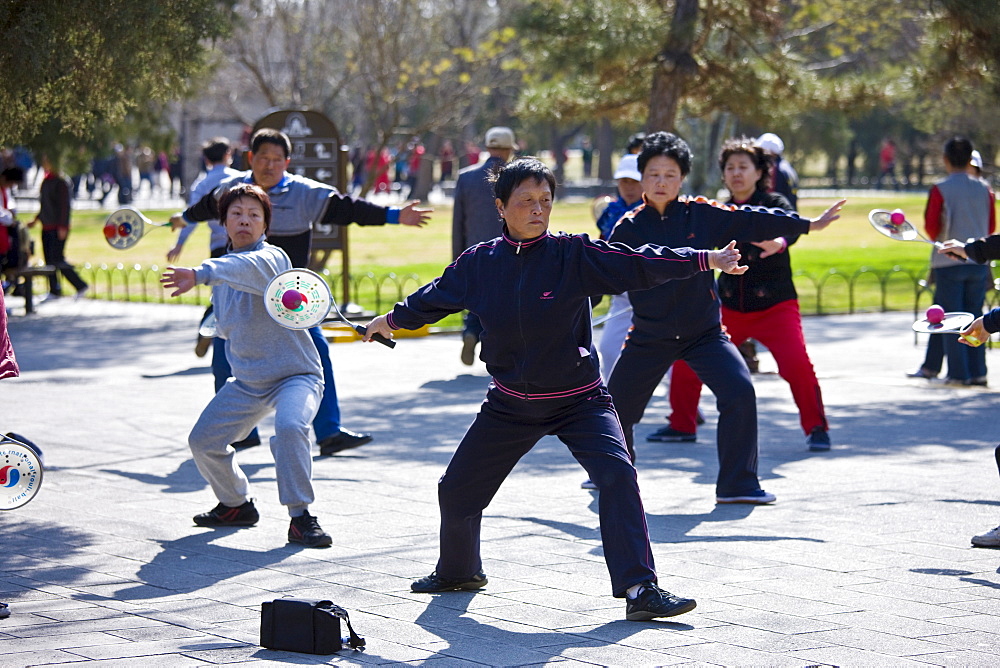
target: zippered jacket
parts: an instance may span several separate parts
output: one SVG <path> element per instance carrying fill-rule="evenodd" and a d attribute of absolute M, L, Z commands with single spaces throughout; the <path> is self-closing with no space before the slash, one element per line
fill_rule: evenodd
<path fill-rule="evenodd" d="M 725 246 L 731 241 L 761 241 L 782 236 L 793 237 L 808 233 L 811 221 L 793 212 L 752 206 L 726 205 L 700 197 L 694 198 L 681 197 L 669 203 L 662 215 L 648 202 L 625 214 L 612 233 L 610 240 L 632 246 L 646 243 L 671 247 L 686 246 L 711 249 Z M 714 273 L 704 272 L 682 281 L 674 281 L 646 290 L 629 291 L 629 298 L 633 308 L 633 331 L 629 336 L 647 340 L 695 338 L 720 325 L 720 302 Z"/>
<path fill-rule="evenodd" d="M 682 279 L 700 273 L 711 276 L 707 252 L 686 248 L 673 249 L 641 244 L 638 248 L 591 239 L 585 234 L 546 233 L 534 239 L 520 242 L 510 237 L 505 225 L 501 237 L 470 247 L 442 272 L 441 276 L 408 296 L 389 313 L 388 324 L 393 328 L 415 329 L 466 309 L 477 314 L 484 325 L 481 356 L 498 389 L 526 399 L 558 398 L 583 393 L 600 386 L 599 361 L 592 342 L 590 295 L 647 289 L 672 279 Z"/>

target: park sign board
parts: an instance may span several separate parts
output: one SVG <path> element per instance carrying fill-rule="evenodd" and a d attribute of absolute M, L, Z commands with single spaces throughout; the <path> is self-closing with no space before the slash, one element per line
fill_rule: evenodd
<path fill-rule="evenodd" d="M 287 171 L 334 187 L 342 192 L 346 192 L 348 154 L 347 147 L 343 145 L 336 125 L 322 113 L 308 110 L 288 109 L 270 112 L 255 123 L 254 132 L 262 128 L 276 129 L 286 134 L 291 142 L 291 159 Z M 321 272 L 334 249 L 341 251 L 342 263 L 343 304 L 349 303 L 349 263 L 347 233 L 347 225 L 314 226 L 312 238 L 312 252 L 309 269 Z"/>

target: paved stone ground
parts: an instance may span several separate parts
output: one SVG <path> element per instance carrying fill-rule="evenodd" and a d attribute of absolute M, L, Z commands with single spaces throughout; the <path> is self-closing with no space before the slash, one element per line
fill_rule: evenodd
<path fill-rule="evenodd" d="M 761 421 L 761 478 L 779 500 L 773 507 L 715 506 L 714 403 L 707 393 L 703 404 L 709 419 L 696 444 L 646 444 L 642 437 L 662 425 L 667 406 L 658 393 L 638 430 L 640 479 L 662 585 L 699 601 L 697 610 L 669 621 L 627 623 L 622 602 L 611 597 L 598 533 L 596 494 L 578 488 L 585 475 L 558 440 L 547 438 L 522 460 L 486 513 L 483 551 L 491 584 L 479 593 L 411 595 L 408 582 L 431 571 L 436 559 L 436 481 L 482 399 L 488 380 L 483 366 L 462 367 L 456 335 L 403 340 L 393 352 L 376 345 L 338 344 L 332 348 L 346 427 L 375 432 L 376 440 L 364 448 L 314 462 L 318 501 L 312 509 L 335 539 L 332 549 L 310 550 L 286 544 L 287 517 L 277 502 L 273 463 L 266 447 L 247 450 L 238 459 L 251 478 L 263 519 L 254 529 L 212 531 L 193 526 L 191 517 L 217 503 L 189 459 L 185 436 L 213 390 L 206 362 L 192 353 L 199 308 L 65 300 L 43 304 L 28 318 L 14 299 L 11 332 L 24 373 L 21 378 L 0 383 L 1 429 L 25 434 L 45 449 L 47 469 L 40 493 L 28 506 L 0 514 L 0 599 L 11 603 L 12 617 L 0 621 L 0 667 L 66 664 L 93 666 L 200 666 L 206 664 L 635 665 L 871 666 L 876 665 L 996 666 L 1000 637 L 1000 551 L 970 548 L 969 537 L 1000 522 L 1000 487 L 992 451 L 998 437 L 994 390 L 943 388 L 903 376 L 923 359 L 906 314 L 811 317 L 804 323 L 832 422 L 833 451 L 821 455 L 807 452 L 787 386 L 777 375 L 756 375 Z M 257 646 L 260 602 L 287 595 L 329 598 L 347 608 L 368 649 L 326 657 L 267 651 Z"/>

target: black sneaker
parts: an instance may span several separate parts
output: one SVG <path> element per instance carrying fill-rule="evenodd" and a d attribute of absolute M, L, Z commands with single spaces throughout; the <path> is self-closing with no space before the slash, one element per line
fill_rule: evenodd
<path fill-rule="evenodd" d="M 482 588 L 489 582 L 483 571 L 481 571 L 470 578 L 450 579 L 441 577 L 435 572 L 416 581 L 411 584 L 411 591 L 418 593 L 431 593 L 462 590 L 474 590 Z"/>
<path fill-rule="evenodd" d="M 341 451 L 358 447 L 367 443 L 373 439 L 372 435 L 367 433 L 356 433 L 342 428 L 339 432 L 318 442 L 322 456 L 329 456 Z"/>
<path fill-rule="evenodd" d="M 261 441 L 258 434 L 252 433 L 247 437 L 239 441 L 234 442 L 230 444 L 237 451 L 261 445 Z"/>
<path fill-rule="evenodd" d="M 827 431 L 822 428 L 817 426 L 812 431 L 807 439 L 807 443 L 809 450 L 814 452 L 827 451 L 831 450 L 831 441 Z"/>
<path fill-rule="evenodd" d="M 321 528 L 316 517 L 311 515 L 306 511 L 303 515 L 291 518 L 288 534 L 288 541 L 299 543 L 311 548 L 332 546 L 332 537 Z"/>
<path fill-rule="evenodd" d="M 693 610 L 696 606 L 696 600 L 678 597 L 667 591 L 659 588 L 655 583 L 647 582 L 640 589 L 635 599 L 627 600 L 626 611 L 626 619 L 630 621 L 647 621 L 655 618 L 676 616 Z"/>
<path fill-rule="evenodd" d="M 196 525 L 206 527 L 247 526 L 255 525 L 259 519 L 259 514 L 251 499 L 238 507 L 230 507 L 220 503 L 209 512 L 196 515 L 193 519 Z"/>
<path fill-rule="evenodd" d="M 696 442 L 697 437 L 696 433 L 689 433 L 676 430 L 669 426 L 666 426 L 652 433 L 647 436 L 647 441 L 656 442 Z"/>

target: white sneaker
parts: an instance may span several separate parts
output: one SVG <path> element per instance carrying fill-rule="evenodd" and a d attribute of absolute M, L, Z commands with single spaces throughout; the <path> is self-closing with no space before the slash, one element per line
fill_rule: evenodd
<path fill-rule="evenodd" d="M 589 478 L 581 483 L 581 489 L 592 490 L 597 490 L 598 486 Z"/>
<path fill-rule="evenodd" d="M 79 300 L 79 299 L 84 299 L 89 290 L 89 286 L 86 286 L 76 292 L 75 299 Z"/>
<path fill-rule="evenodd" d="M 1000 526 L 999 526 L 983 534 L 974 536 L 972 537 L 971 542 L 973 546 L 982 547 L 1000 547 Z"/>

